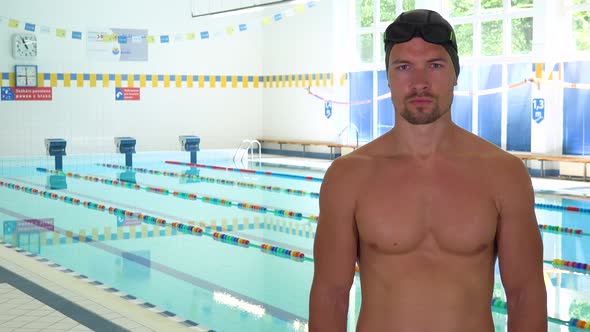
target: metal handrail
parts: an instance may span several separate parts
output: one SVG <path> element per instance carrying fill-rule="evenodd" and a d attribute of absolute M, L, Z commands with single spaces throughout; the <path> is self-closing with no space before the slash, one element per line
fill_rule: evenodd
<path fill-rule="evenodd" d="M 250 159 L 247 157 L 251 156 L 251 161 L 255 161 L 254 156 L 254 148 L 258 145 L 258 151 L 259 157 L 258 161 L 260 166 L 261 160 L 261 143 L 257 140 L 252 140 L 244 139 L 240 144 L 236 150 L 233 157 L 234 164 L 237 164 L 238 159 L 242 163 L 245 156 L 248 162 Z M 240 151 L 242 151 L 241 155 L 237 158 Z M 247 146 L 243 145 L 247 142 Z"/>

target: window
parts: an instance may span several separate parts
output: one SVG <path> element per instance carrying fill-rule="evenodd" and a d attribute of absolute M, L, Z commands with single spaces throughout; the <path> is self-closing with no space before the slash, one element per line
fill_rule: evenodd
<path fill-rule="evenodd" d="M 590 9 L 585 11 L 580 11 L 573 13 L 573 24 L 572 29 L 573 31 L 576 48 L 577 51 L 590 51 L 590 35 L 588 32 L 590 28 Z M 583 0 L 577 0 L 580 2 Z"/>
<path fill-rule="evenodd" d="M 533 54 L 534 0 L 425 0 L 420 2 L 421 8 L 444 8 L 440 13 L 447 18 L 454 27 L 462 66 L 459 91 L 473 91 L 496 88 L 507 85 L 509 80 L 518 79 L 523 80 L 531 75 L 520 73 L 524 77 L 512 78 L 507 75 L 508 65 L 502 58 L 513 57 L 524 68 L 530 68 Z M 415 8 L 416 2 L 404 0 L 355 0 L 356 10 L 357 71 L 351 77 L 351 100 L 357 102 L 372 95 L 371 104 L 355 105 L 350 106 L 351 122 L 359 129 L 361 141 L 369 141 L 385 133 L 394 126 L 393 109 L 390 98 L 384 98 L 389 92 L 384 66 L 383 33 L 386 28 L 401 12 Z M 506 147 L 507 142 L 515 142 L 512 132 L 506 133 L 507 121 L 524 121 L 521 114 L 511 117 L 507 116 L 507 99 L 516 98 L 504 91 L 486 97 L 470 96 L 456 97 L 452 110 L 455 121 L 462 127 L 487 138 L 498 145 Z M 578 18 L 580 35 L 587 29 L 588 22 Z M 531 143 L 519 142 L 508 144 L 526 148 Z M 522 90 L 522 95 L 511 93 L 518 96 L 519 100 L 527 97 L 530 92 Z M 486 86 L 478 86 L 479 80 L 486 80 Z M 495 66 L 490 65 L 490 58 L 494 59 Z M 362 87 L 363 92 L 353 91 Z"/>
<path fill-rule="evenodd" d="M 372 100 L 368 103 L 354 104 L 350 106 L 350 126 L 358 128 L 360 142 L 370 141 L 386 132 L 393 127 L 393 108 L 390 98 L 384 98 L 389 92 L 386 75 L 384 69 L 385 52 L 383 42 L 383 34 L 388 25 L 400 14 L 404 11 L 415 9 L 415 0 L 355 0 L 356 4 L 355 20 L 356 28 L 356 58 L 359 70 L 350 75 L 350 95 L 351 101 L 357 102 L 365 100 Z"/>
<path fill-rule="evenodd" d="M 476 7 L 477 2 L 465 0 L 449 0 L 449 20 L 453 25 L 456 31 L 460 57 L 471 56 L 487 56 L 520 55 L 532 54 L 533 18 L 533 0 L 511 0 L 509 8 L 504 7 L 505 0 L 481 0 L 479 7 Z M 478 39 L 478 43 L 473 42 Z M 478 47 L 477 51 L 473 47 Z"/>

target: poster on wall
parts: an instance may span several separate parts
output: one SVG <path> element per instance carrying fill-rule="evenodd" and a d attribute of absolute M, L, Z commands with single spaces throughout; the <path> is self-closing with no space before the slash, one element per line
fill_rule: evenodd
<path fill-rule="evenodd" d="M 0 93 L 0 100 L 5 101 L 52 101 L 52 87 L 36 87 L 28 88 L 6 87 L 2 87 Z"/>
<path fill-rule="evenodd" d="M 145 29 L 133 29 L 111 28 L 109 29 L 93 29 L 88 31 L 87 36 L 87 55 L 90 60 L 99 61 L 136 61 L 134 62 L 148 61 L 148 46 L 147 39 L 148 31 Z"/>
<path fill-rule="evenodd" d="M 126 88 L 123 87 L 119 88 L 115 88 L 115 100 L 118 101 L 127 101 L 129 100 L 136 101 L 140 100 L 140 88 Z"/>

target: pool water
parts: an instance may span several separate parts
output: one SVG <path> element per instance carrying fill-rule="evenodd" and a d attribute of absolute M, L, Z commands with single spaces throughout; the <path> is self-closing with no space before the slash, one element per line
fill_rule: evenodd
<path fill-rule="evenodd" d="M 318 212 L 319 181 L 307 181 L 295 178 L 172 165 L 161 161 L 140 162 L 131 171 L 94 163 L 64 167 L 69 176 L 54 174 L 43 165 L 3 169 L 0 178 L 0 237 L 8 242 L 115 289 L 216 331 L 306 331 L 309 291 L 313 274 L 312 250 Z M 580 229 L 585 234 L 577 235 L 543 231 L 544 258 L 548 263 L 556 258 L 590 264 L 590 213 L 556 210 L 557 205 L 590 208 L 589 202 L 561 198 L 539 196 L 536 203 L 550 205 L 537 207 L 538 223 Z M 564 323 L 573 317 L 590 321 L 590 275 L 579 270 L 546 264 L 545 268 L 551 331 L 568 330 Z M 358 279 L 354 281 L 350 304 L 349 330 L 354 331 L 361 299 Z M 272 172 L 322 178 L 323 173 L 311 170 L 272 167 Z M 506 316 L 501 308 L 495 308 L 494 319 L 497 331 L 506 331 Z M 284 248 L 294 255 L 301 253 L 306 257 L 299 258 L 262 249 L 262 245 Z M 248 245 L 211 236 L 216 232 L 251 241 Z M 187 232 L 177 226 L 169 227 L 173 222 L 200 228 L 204 233 Z M 494 297 L 506 300 L 497 274 Z M 112 180 L 134 180 L 136 184 L 123 185 Z M 31 225 L 30 219 L 42 220 L 43 224 Z M 168 227 L 154 221 L 155 217 L 165 221 Z M 213 161 L 224 166 L 234 166 L 227 162 Z M 138 213 L 154 218 L 138 217 Z M 182 176 L 191 173 L 192 178 Z M 96 207 L 104 204 L 104 210 Z"/>

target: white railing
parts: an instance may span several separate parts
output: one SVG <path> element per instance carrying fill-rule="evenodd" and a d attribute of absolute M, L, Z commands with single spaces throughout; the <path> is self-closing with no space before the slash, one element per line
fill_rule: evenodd
<path fill-rule="evenodd" d="M 257 140 L 252 140 L 244 139 L 240 144 L 236 150 L 233 157 L 234 164 L 240 163 L 244 168 L 249 168 L 248 166 L 250 161 L 256 162 L 254 155 L 254 149 L 258 147 L 258 161 L 259 167 L 261 164 L 261 143 Z M 245 158 L 246 163 L 243 162 Z"/>

